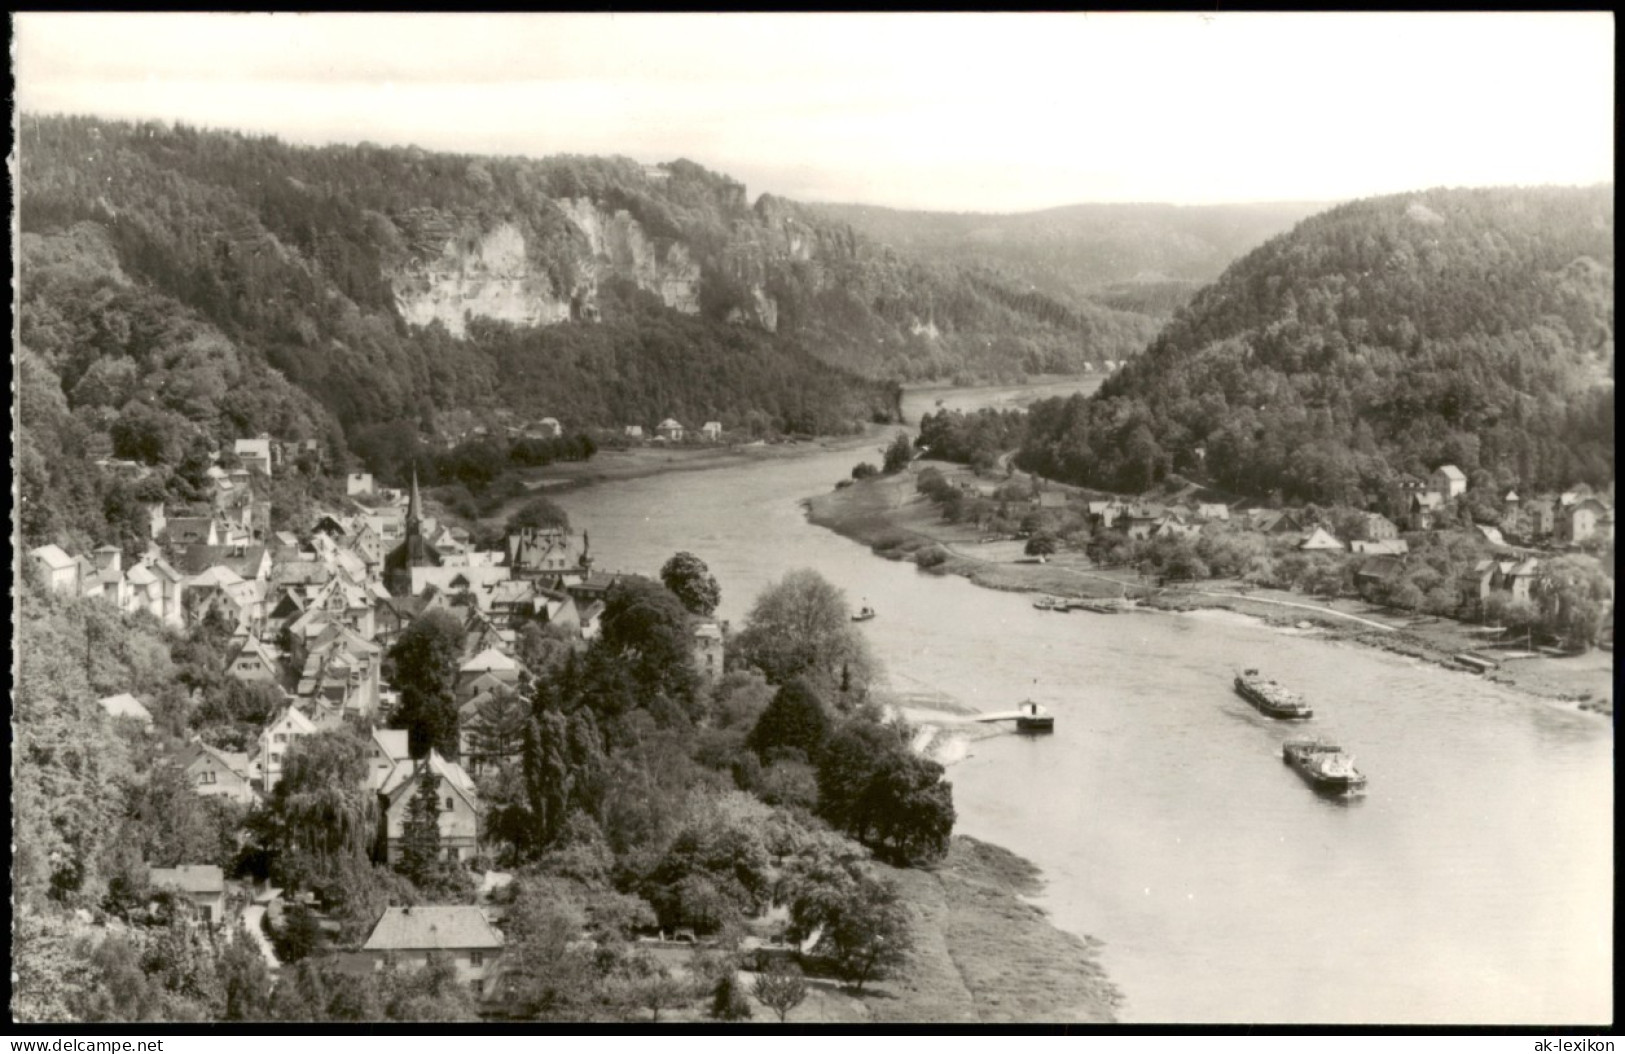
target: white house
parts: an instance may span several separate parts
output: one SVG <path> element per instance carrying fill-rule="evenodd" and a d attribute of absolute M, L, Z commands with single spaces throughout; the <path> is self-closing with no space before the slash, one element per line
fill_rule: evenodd
<path fill-rule="evenodd" d="M 285 756 L 295 738 L 317 732 L 317 726 L 300 711 L 290 706 L 283 710 L 260 734 L 257 759 L 260 768 L 263 793 L 270 794 L 280 780 L 283 772 Z"/>
<path fill-rule="evenodd" d="M 461 765 L 445 759 L 432 748 L 427 758 L 420 761 L 410 760 L 396 765 L 379 789 L 386 816 L 387 856 L 392 861 L 399 859 L 412 797 L 419 792 L 424 778 L 432 782 L 439 810 L 440 849 L 447 859 L 457 861 L 473 859 L 477 851 L 481 809 L 473 782 Z"/>
<path fill-rule="evenodd" d="M 1435 470 L 1429 480 L 1431 487 L 1447 501 L 1451 500 L 1465 493 L 1467 489 L 1467 480 L 1463 472 L 1455 465 L 1443 465 Z"/>
<path fill-rule="evenodd" d="M 171 868 L 150 868 L 149 881 L 153 888 L 174 890 L 197 907 L 211 925 L 223 922 L 225 913 L 225 881 L 222 869 L 217 865 L 184 864 Z"/>
<path fill-rule="evenodd" d="M 234 453 L 244 466 L 252 470 L 256 469 L 266 475 L 270 475 L 272 470 L 272 452 L 270 439 L 263 436 L 259 438 L 237 440 L 234 445 Z"/>
<path fill-rule="evenodd" d="M 222 751 L 198 741 L 193 743 L 181 757 L 180 763 L 188 781 L 198 795 L 206 797 L 223 797 L 243 805 L 253 804 L 259 794 L 254 785 L 255 771 L 246 754 Z"/>
<path fill-rule="evenodd" d="M 55 544 L 48 544 L 30 551 L 29 557 L 39 569 L 47 588 L 54 592 L 76 595 L 79 590 L 77 561 Z"/>
<path fill-rule="evenodd" d="M 719 421 L 708 421 L 702 426 L 701 431 L 707 440 L 714 441 L 720 440 L 723 431 L 722 426 Z"/>
<path fill-rule="evenodd" d="M 673 418 L 668 417 L 657 426 L 657 436 L 673 441 L 679 441 L 683 438 L 684 432 L 683 426 Z"/>
<path fill-rule="evenodd" d="M 369 473 L 349 473 L 346 479 L 346 495 L 352 497 L 374 494 L 374 483 L 373 476 Z"/>
<path fill-rule="evenodd" d="M 375 959 L 375 969 L 420 969 L 428 963 L 431 956 L 441 957 L 452 963 L 458 979 L 479 998 L 491 994 L 491 983 L 496 979 L 504 944 L 503 936 L 495 930 L 481 909 L 473 905 L 420 905 L 387 908 L 361 950 Z"/>

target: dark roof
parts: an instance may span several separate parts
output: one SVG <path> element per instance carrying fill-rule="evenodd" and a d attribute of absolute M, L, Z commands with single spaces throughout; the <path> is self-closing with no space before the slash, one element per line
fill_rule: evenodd
<path fill-rule="evenodd" d="M 171 564 L 185 575 L 197 575 L 214 566 L 224 566 L 246 579 L 254 578 L 266 550 L 264 546 L 224 546 L 190 545 L 183 548 L 177 548 L 170 555 Z"/>

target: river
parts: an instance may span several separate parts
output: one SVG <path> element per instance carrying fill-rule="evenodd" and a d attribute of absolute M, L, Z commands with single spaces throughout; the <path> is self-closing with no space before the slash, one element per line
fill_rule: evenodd
<path fill-rule="evenodd" d="M 1596 1023 L 1612 1021 L 1613 747 L 1611 721 L 1519 695 L 1470 676 L 1369 649 L 1276 630 L 1232 613 L 1047 614 L 1032 609 L 1029 596 L 985 590 L 959 578 L 929 576 L 806 522 L 799 500 L 829 488 L 868 452 L 857 450 L 607 484 L 558 495 L 577 527 L 589 530 L 599 567 L 652 572 L 680 548 L 704 558 L 723 587 L 719 616 L 739 624 L 757 592 L 791 568 L 812 567 L 879 614 L 864 627 L 894 689 L 1000 711 L 1030 694 L 1057 715 L 1056 734 L 1038 739 L 998 733 L 973 740 L 968 756 L 951 767 L 960 831 L 1007 847 L 1040 865 L 1049 884 L 1039 900 L 1060 927 L 1104 940 L 1103 965 L 1126 996 L 1120 1015 L 1126 1022 L 1499 1024 Z M 1367 796 L 1345 804 L 1318 798 L 1279 758 L 1283 739 L 1307 730 L 1339 739 L 1371 780 Z M 1301 729 L 1263 718 L 1230 690 L 1234 669 L 1255 664 L 1304 692 L 1318 714 Z M 912 422 L 943 393 L 911 393 L 905 408 Z"/>

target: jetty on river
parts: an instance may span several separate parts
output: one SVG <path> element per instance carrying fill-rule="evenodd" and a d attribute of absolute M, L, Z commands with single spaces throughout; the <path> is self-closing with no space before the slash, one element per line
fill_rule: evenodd
<path fill-rule="evenodd" d="M 1014 721 L 1018 731 L 1037 732 L 1053 732 L 1054 717 L 1040 705 L 1031 701 L 1024 701 L 1016 710 L 978 715 L 971 719 L 978 723 L 992 723 L 1002 721 Z"/>

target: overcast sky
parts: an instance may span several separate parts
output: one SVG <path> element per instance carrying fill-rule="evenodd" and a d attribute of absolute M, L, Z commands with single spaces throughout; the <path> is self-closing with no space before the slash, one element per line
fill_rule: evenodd
<path fill-rule="evenodd" d="M 746 182 L 750 193 L 928 209 L 1011 211 L 1090 201 L 1325 201 L 1439 185 L 1582 184 L 1613 179 L 1613 26 L 1610 14 L 844 15 L 215 15 L 15 14 L 17 102 L 24 111 L 167 119 L 276 135 L 297 143 L 373 141 L 479 154 L 618 153 L 648 162 L 687 157 Z"/>

